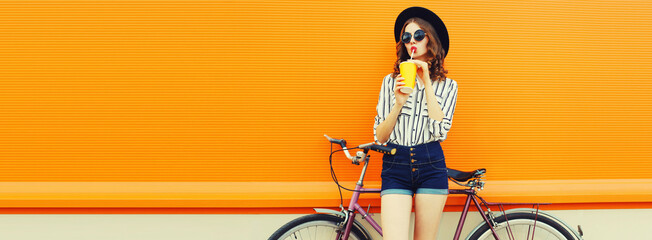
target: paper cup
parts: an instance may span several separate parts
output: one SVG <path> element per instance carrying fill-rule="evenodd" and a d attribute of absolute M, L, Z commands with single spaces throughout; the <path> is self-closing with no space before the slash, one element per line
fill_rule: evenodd
<path fill-rule="evenodd" d="M 404 79 L 404 84 L 405 82 L 404 88 L 400 88 L 403 93 L 412 93 L 414 89 L 417 69 L 416 64 L 411 62 L 403 62 L 399 65 L 400 73 Z"/>

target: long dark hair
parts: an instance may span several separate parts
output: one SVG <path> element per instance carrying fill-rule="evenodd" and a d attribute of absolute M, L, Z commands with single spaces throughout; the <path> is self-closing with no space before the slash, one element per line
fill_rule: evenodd
<path fill-rule="evenodd" d="M 434 81 L 443 81 L 446 79 L 448 71 L 444 67 L 444 62 L 445 52 L 435 30 L 430 23 L 420 18 L 415 17 L 407 20 L 402 28 L 400 36 L 402 36 L 407 25 L 414 22 L 425 32 L 428 39 L 426 57 L 429 68 L 430 78 Z M 396 77 L 399 73 L 399 66 L 401 62 L 408 60 L 410 56 L 403 42 L 399 41 L 396 46 L 397 52 L 397 59 L 395 63 L 394 70 L 392 77 Z"/>

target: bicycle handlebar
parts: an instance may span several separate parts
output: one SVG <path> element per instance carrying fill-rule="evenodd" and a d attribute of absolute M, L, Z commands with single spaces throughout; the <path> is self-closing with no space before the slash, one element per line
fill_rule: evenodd
<path fill-rule="evenodd" d="M 386 147 L 388 146 L 379 145 L 372 143 L 368 143 L 366 144 L 360 145 L 359 147 L 364 149 L 368 148 L 368 149 L 372 150 L 385 154 L 394 155 L 396 152 L 396 148 Z"/>
<path fill-rule="evenodd" d="M 354 163 L 358 162 L 358 160 L 364 160 L 362 161 L 366 160 L 360 158 L 364 158 L 364 153 L 360 155 L 360 151 L 356 156 L 351 156 L 346 145 L 346 140 L 342 139 L 334 139 L 325 134 L 324 135 L 331 143 L 335 143 L 340 145 L 347 158 L 351 159 Z M 372 142 L 373 143 L 368 143 L 360 145 L 357 147 L 359 148 L 367 150 L 371 150 L 386 154 L 394 155 L 396 153 L 396 149 L 394 148 L 389 147 L 380 145 L 378 145 Z"/>

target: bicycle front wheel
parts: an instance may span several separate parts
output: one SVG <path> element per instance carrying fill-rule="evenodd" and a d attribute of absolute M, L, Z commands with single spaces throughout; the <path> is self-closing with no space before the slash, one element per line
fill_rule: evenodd
<path fill-rule="evenodd" d="M 344 218 L 337 216 L 325 214 L 313 214 L 298 218 L 286 224 L 276 231 L 268 240 L 301 240 L 305 239 L 316 240 L 335 240 L 339 233 L 344 231 L 342 228 L 340 231 L 340 225 L 344 220 Z M 370 238 L 365 234 L 358 223 L 354 222 L 348 239 L 355 240 L 369 240 Z"/>
<path fill-rule="evenodd" d="M 537 215 L 533 213 L 511 213 L 504 216 L 504 215 L 494 219 L 497 224 L 494 228 L 500 240 L 524 240 L 528 239 L 539 240 L 574 240 L 575 238 L 572 233 L 554 219 L 541 215 Z M 473 240 L 493 240 L 495 239 L 489 226 L 486 223 L 475 231 L 471 233 L 468 239 Z"/>

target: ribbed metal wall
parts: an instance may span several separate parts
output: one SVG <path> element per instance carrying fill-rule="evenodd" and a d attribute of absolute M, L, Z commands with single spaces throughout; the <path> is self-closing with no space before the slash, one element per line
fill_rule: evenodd
<path fill-rule="evenodd" d="M 490 179 L 556 179 L 651 178 L 652 166 L 652 93 L 652 4 L 646 1 L 419 1 L 407 3 L 394 1 L 0 1 L 0 181 L 329 181 L 328 159 L 329 145 L 322 135 L 347 139 L 352 145 L 373 141 L 372 126 L 381 79 L 392 70 L 394 59 L 393 24 L 396 14 L 413 4 L 434 9 L 447 24 L 452 46 L 446 62 L 450 77 L 460 84 L 453 128 L 443 144 L 449 167 L 469 170 L 478 167 L 488 168 Z M 340 180 L 356 180 L 359 167 L 351 167 L 340 157 L 335 167 Z M 375 154 L 367 180 L 379 180 L 380 156 Z"/>

